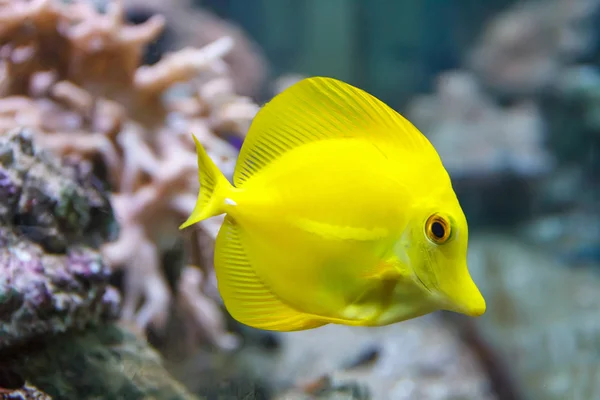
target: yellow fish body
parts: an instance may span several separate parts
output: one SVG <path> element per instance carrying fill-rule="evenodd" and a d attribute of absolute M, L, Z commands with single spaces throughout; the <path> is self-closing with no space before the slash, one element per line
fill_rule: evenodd
<path fill-rule="evenodd" d="M 195 209 L 181 229 L 210 217 L 227 213 L 216 241 L 215 268 L 220 292 L 228 312 L 239 322 L 259 329 L 285 331 L 309 329 L 329 323 L 366 326 L 384 325 L 416 317 L 442 308 L 477 317 L 486 311 L 485 301 L 469 274 L 466 261 L 468 234 L 467 222 L 437 152 L 426 138 L 407 120 L 370 94 L 335 79 L 316 77 L 300 81 L 275 97 L 260 110 L 253 121 L 240 153 L 231 186 L 195 138 L 198 154 L 200 189 Z"/>

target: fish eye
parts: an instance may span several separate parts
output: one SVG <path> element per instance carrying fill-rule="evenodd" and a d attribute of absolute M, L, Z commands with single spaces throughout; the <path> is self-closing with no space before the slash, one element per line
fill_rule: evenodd
<path fill-rule="evenodd" d="M 450 238 L 451 234 L 451 229 L 450 222 L 445 218 L 438 214 L 432 214 L 427 220 L 425 226 L 425 232 L 428 239 L 437 244 L 443 244 L 447 242 Z"/>

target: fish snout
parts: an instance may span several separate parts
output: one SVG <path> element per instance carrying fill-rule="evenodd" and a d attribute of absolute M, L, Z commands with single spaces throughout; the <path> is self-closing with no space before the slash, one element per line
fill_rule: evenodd
<path fill-rule="evenodd" d="M 468 272 L 468 270 L 457 279 L 452 281 L 452 283 L 442 290 L 444 299 L 446 304 L 446 309 L 472 317 L 478 317 L 484 314 L 486 310 L 486 302 L 483 296 Z"/>

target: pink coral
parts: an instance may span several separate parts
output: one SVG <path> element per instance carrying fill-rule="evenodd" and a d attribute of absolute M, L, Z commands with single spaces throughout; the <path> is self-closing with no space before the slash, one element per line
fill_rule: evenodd
<path fill-rule="evenodd" d="M 231 71 L 230 81 L 236 93 L 255 97 L 259 96 L 267 78 L 268 66 L 266 59 L 258 45 L 239 27 L 232 23 L 221 18 L 206 10 L 199 9 L 193 5 L 190 0 L 124 0 L 125 8 L 132 13 L 145 14 L 157 14 L 164 15 L 173 37 L 174 41 L 177 45 L 185 47 L 189 46 L 196 47 L 204 46 L 224 36 L 230 37 L 233 41 L 232 49 L 222 58 Z"/>

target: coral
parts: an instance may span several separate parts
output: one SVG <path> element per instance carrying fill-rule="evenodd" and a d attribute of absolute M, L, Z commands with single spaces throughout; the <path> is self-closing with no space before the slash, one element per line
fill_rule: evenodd
<path fill-rule="evenodd" d="M 565 64 L 585 55 L 594 48 L 595 35 L 593 18 L 600 5 L 598 0 L 565 0 L 531 1 L 520 2 L 494 18 L 480 37 L 478 43 L 469 56 L 469 65 L 487 86 L 501 92 L 521 95 L 534 93 L 553 85 Z"/>
<path fill-rule="evenodd" d="M 243 138 L 258 107 L 250 99 L 236 94 L 227 63 L 222 60 L 235 46 L 231 37 L 220 37 L 200 49 L 188 47 L 167 55 L 153 65 L 140 65 L 144 47 L 161 31 L 166 20 L 157 14 L 137 25 L 125 23 L 122 3 L 108 0 L 102 13 L 86 1 L 64 2 L 57 0 L 17 1 L 0 2 L 0 70 L 2 74 L 0 93 L 0 128 L 4 130 L 16 125 L 35 128 L 39 142 L 69 162 L 105 175 L 112 191 L 110 201 L 121 229 L 117 240 L 104 246 L 102 252 L 111 268 L 125 271 L 123 319 L 135 321 L 139 327 L 164 327 L 172 295 L 164 275 L 162 257 L 182 236 L 177 228 L 192 210 L 198 189 L 195 154 L 191 133 L 196 134 L 220 169 L 231 176 L 238 151 L 224 139 L 228 134 Z M 198 325 L 214 331 L 218 318 L 204 316 L 203 308 L 211 299 L 198 289 L 182 292 L 186 303 L 198 305 L 189 308 Z M 200 237 L 215 235 L 219 222 L 210 221 L 186 239 L 190 255 Z M 200 256 L 191 258 L 190 264 L 203 268 L 206 282 L 214 282 L 212 267 Z"/>
<path fill-rule="evenodd" d="M 119 293 L 107 283 L 110 271 L 98 251 L 99 243 L 108 239 L 111 231 L 111 208 L 102 191 L 94 186 L 90 176 L 74 167 L 61 166 L 50 154 L 39 149 L 32 142 L 32 132 L 16 129 L 4 133 L 0 138 L 0 169 L 3 204 L 0 213 L 0 350 L 27 342 L 35 338 L 59 333 L 74 328 L 78 329 L 118 316 Z"/>
<path fill-rule="evenodd" d="M 221 317 L 221 310 L 209 299 L 200 292 L 204 278 L 200 269 L 188 266 L 183 270 L 179 285 L 180 300 L 182 309 L 190 309 L 190 315 L 202 315 L 211 322 L 203 327 L 199 327 L 195 331 L 200 331 L 204 330 L 211 342 L 216 343 L 222 348 L 233 348 L 238 346 L 238 337 L 230 333 L 223 333 L 225 330 L 225 324 Z"/>
<path fill-rule="evenodd" d="M 133 19 L 145 19 L 155 14 L 164 15 L 170 35 L 169 45 L 200 47 L 208 44 L 224 36 L 231 37 L 234 43 L 232 49 L 223 56 L 223 60 L 231 70 L 231 79 L 236 93 L 256 97 L 260 96 L 263 87 L 266 81 L 268 70 L 268 64 L 258 45 L 252 41 L 244 31 L 237 26 L 221 18 L 206 10 L 197 9 L 190 0 L 124 0 L 125 10 Z"/>
<path fill-rule="evenodd" d="M 568 220 L 568 214 L 586 213 L 595 206 L 598 161 L 596 156 L 600 143 L 597 133 L 598 121 L 597 114 L 600 74 L 595 66 L 581 63 L 589 62 L 598 46 L 597 35 L 592 20 L 600 11 L 600 0 L 550 0 L 545 2 L 531 1 L 518 3 L 493 18 L 477 40 L 463 69 L 445 72 L 438 77 L 434 93 L 418 96 L 409 103 L 407 115 L 431 140 L 438 150 L 455 183 L 455 188 L 471 219 L 480 222 L 512 224 L 548 212 L 559 212 Z M 581 185 L 589 189 L 583 193 L 565 188 L 565 184 L 571 188 Z M 583 246 L 580 251 L 589 254 L 589 247 Z M 564 214 L 566 207 L 575 209 Z"/>
<path fill-rule="evenodd" d="M 538 104 L 525 100 L 508 107 L 502 107 L 481 89 L 479 82 L 471 72 L 458 70 L 446 72 L 438 77 L 436 90 L 433 94 L 416 97 L 408 106 L 407 117 L 426 134 L 438 151 L 446 167 L 453 177 L 459 178 L 466 175 L 478 175 L 482 176 L 505 172 L 512 172 L 518 175 L 535 176 L 549 171 L 552 166 L 552 158 L 543 146 L 545 126 Z"/>
<path fill-rule="evenodd" d="M 274 81 L 272 85 L 272 90 L 274 96 L 282 92 L 289 87 L 303 79 L 307 77 L 306 75 L 291 73 L 287 73 L 289 74 L 284 74 L 280 76 Z"/>
<path fill-rule="evenodd" d="M 484 89 L 474 73 L 467 70 L 450 70 L 438 76 L 434 93 L 417 96 L 408 104 L 406 115 L 430 140 L 437 150 L 453 181 L 453 186 L 472 226 L 487 224 L 510 226 L 532 217 L 532 213 L 541 211 L 538 206 L 540 199 L 539 182 L 549 177 L 556 167 L 556 160 L 547 145 L 548 119 L 538 101 L 528 98 L 519 98 L 509 104 L 503 104 Z"/>
<path fill-rule="evenodd" d="M 16 128 L 0 134 L 0 188 L 4 199 L 0 212 L 0 359 L 0 399 L 78 399 L 96 396 L 115 398 L 139 398 L 143 397 L 193 399 L 161 366 L 159 357 L 149 348 L 146 342 L 112 323 L 119 316 L 119 292 L 109 285 L 110 270 L 98 249 L 117 232 L 110 203 L 102 187 L 86 167 L 61 162 L 58 157 L 35 143 L 36 133 L 27 128 Z"/>

